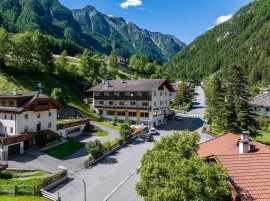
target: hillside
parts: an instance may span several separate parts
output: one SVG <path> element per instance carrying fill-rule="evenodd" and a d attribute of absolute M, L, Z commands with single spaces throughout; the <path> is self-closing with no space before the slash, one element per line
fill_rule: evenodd
<path fill-rule="evenodd" d="M 9 32 L 18 33 L 39 30 L 43 33 L 54 37 L 58 39 L 68 39 L 76 43 L 83 48 L 87 48 L 93 51 L 109 55 L 114 47 L 121 56 L 129 57 L 134 54 L 149 56 L 153 59 L 167 60 L 184 47 L 184 43 L 174 37 L 158 33 L 153 33 L 146 30 L 142 30 L 132 23 L 128 23 L 122 18 L 109 17 L 95 10 L 93 7 L 89 6 L 84 9 L 72 11 L 65 7 L 57 0 L 2 0 L 0 3 L 0 25 L 6 28 Z"/>
<path fill-rule="evenodd" d="M 270 37 L 270 1 L 261 0 L 257 0 L 242 8 L 228 21 L 221 24 L 213 28 L 195 40 L 183 50 L 173 57 L 171 61 L 167 64 L 167 68 L 176 78 L 187 79 L 201 79 L 206 76 L 220 70 L 222 77 L 226 77 L 228 67 L 235 63 L 242 65 L 245 67 L 249 82 L 252 84 L 259 82 L 264 85 L 270 85 Z"/>
<path fill-rule="evenodd" d="M 128 22 L 122 18 L 117 17 L 113 16 L 108 16 L 98 12 L 93 6 L 88 6 L 82 9 L 77 9 L 72 11 L 74 17 L 82 26 L 84 31 L 90 34 L 94 33 L 109 39 L 114 47 L 125 56 L 129 57 L 133 54 L 140 54 L 154 58 L 158 58 L 162 60 L 167 60 L 167 61 L 186 45 L 178 39 L 173 36 L 163 34 L 141 29 L 137 26 L 131 22 Z"/>

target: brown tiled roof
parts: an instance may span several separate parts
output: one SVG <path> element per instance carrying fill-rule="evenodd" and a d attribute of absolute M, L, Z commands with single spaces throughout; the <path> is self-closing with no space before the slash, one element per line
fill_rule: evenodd
<path fill-rule="evenodd" d="M 216 158 L 221 165 L 227 169 L 229 177 L 230 182 L 231 182 L 235 189 L 239 194 L 242 200 L 270 201 L 270 177 L 269 173 L 270 167 L 270 153 L 263 153 L 261 154 L 242 154 L 220 155 L 216 156 Z"/>
<path fill-rule="evenodd" d="M 214 156 L 218 163 L 227 169 L 228 173 L 228 177 L 230 182 L 238 193 L 242 200 L 270 201 L 270 177 L 269 173 L 270 165 L 270 146 L 265 145 L 254 141 L 250 142 L 251 144 L 256 145 L 256 151 L 242 154 L 239 154 L 239 148 L 237 145 L 237 143 L 240 138 L 240 136 L 230 133 L 199 145 L 198 155 L 203 157 L 207 157 Z"/>
<path fill-rule="evenodd" d="M 161 86 L 164 85 L 168 88 L 169 91 L 174 92 L 174 90 L 168 80 L 164 79 L 148 79 L 144 80 L 125 80 L 125 82 L 121 84 L 121 80 L 111 80 L 109 81 L 110 85 L 108 88 L 107 82 L 105 83 L 101 83 L 87 90 L 86 92 L 101 91 L 126 91 L 133 92 L 137 91 L 142 92 L 148 92 L 153 91 L 157 89 Z"/>
<path fill-rule="evenodd" d="M 24 111 L 28 106 L 32 105 L 35 100 L 50 99 L 57 107 L 58 108 L 62 108 L 62 106 L 59 102 L 52 98 L 51 98 L 48 96 L 39 92 L 17 92 L 16 96 L 12 93 L 8 93 L 3 95 L 0 95 L 0 98 L 4 99 L 5 98 L 9 98 L 18 99 L 25 98 L 25 100 L 16 107 L 12 107 L 0 106 L 0 112 L 9 112 L 20 113 Z"/>
<path fill-rule="evenodd" d="M 230 133 L 203 143 L 199 145 L 199 149 L 197 153 L 198 155 L 203 157 L 207 157 L 215 155 L 230 154 L 235 154 L 239 153 L 239 148 L 237 145 L 237 143 L 241 136 Z M 250 143 L 256 145 L 257 152 L 251 152 L 253 153 L 270 153 L 270 147 L 261 143 L 260 143 L 253 141 Z"/>
<path fill-rule="evenodd" d="M 267 107 L 270 107 L 270 94 L 266 93 L 267 94 L 262 94 L 254 97 L 252 100 L 253 101 L 248 102 L 252 105 L 257 106 Z"/>

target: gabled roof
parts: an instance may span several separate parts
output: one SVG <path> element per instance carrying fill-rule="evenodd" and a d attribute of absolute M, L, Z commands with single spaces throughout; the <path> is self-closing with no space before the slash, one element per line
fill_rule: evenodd
<path fill-rule="evenodd" d="M 25 99 L 16 107 L 12 107 L 0 106 L 0 112 L 6 112 L 21 113 L 26 110 L 29 107 L 36 101 L 41 100 L 49 100 L 54 104 L 56 108 L 62 108 L 63 106 L 56 100 L 46 95 L 39 92 L 18 92 L 15 96 L 13 93 L 9 93 L 2 95 L 0 95 L 0 100 L 1 98 L 4 99 L 6 98 L 11 99 L 15 99 L 19 100 L 20 99 Z"/>
<path fill-rule="evenodd" d="M 168 80 L 164 79 L 147 79 L 145 80 L 126 80 L 123 82 L 120 80 L 114 80 L 106 81 L 106 83 L 101 83 L 87 90 L 86 92 L 101 91 L 101 92 L 120 91 L 137 92 L 135 91 L 143 92 L 147 92 L 154 91 L 160 87 L 160 86 L 165 85 L 168 89 L 170 92 L 174 92 L 174 90 Z M 108 84 L 107 84 L 109 81 L 109 87 Z"/>
<path fill-rule="evenodd" d="M 225 135 L 206 142 L 199 145 L 198 155 L 204 157 L 214 157 L 218 163 L 227 169 L 228 174 L 228 178 L 230 182 L 239 195 L 242 200 L 270 201 L 270 177 L 269 173 L 270 165 L 270 146 L 265 145 L 254 141 L 250 142 L 251 144 L 256 145 L 256 151 L 251 152 L 242 154 L 239 154 L 239 148 L 237 145 L 237 143 L 240 138 L 240 136 L 231 133 Z"/>
<path fill-rule="evenodd" d="M 270 95 L 269 93 L 265 93 L 254 97 L 253 98 L 249 103 L 252 105 L 256 106 L 260 106 L 269 108 L 270 106 Z"/>
<path fill-rule="evenodd" d="M 240 136 L 230 133 L 203 143 L 199 145 L 199 149 L 197 153 L 199 156 L 206 157 L 217 155 L 230 154 L 238 154 L 239 152 L 239 148 L 237 145 L 237 143 L 240 138 Z M 270 147 L 261 143 L 260 143 L 253 141 L 250 143 L 256 145 L 257 152 L 251 152 L 251 154 L 254 153 L 270 153 Z"/>
<path fill-rule="evenodd" d="M 270 177 L 269 173 L 270 167 L 270 153 L 261 153 L 259 154 L 242 154 L 220 155 L 216 156 L 217 161 L 224 167 L 227 169 L 230 181 L 233 186 L 240 196 L 242 200 L 270 201 Z"/>

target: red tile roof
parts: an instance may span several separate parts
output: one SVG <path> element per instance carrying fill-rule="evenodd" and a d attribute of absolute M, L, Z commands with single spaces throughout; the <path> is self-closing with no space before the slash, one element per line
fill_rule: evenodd
<path fill-rule="evenodd" d="M 228 177 L 231 183 L 243 201 L 244 200 L 269 201 L 270 199 L 270 177 L 269 173 L 270 167 L 270 146 L 265 145 L 257 142 L 250 142 L 251 144 L 256 145 L 256 151 L 243 154 L 239 154 L 239 148 L 237 145 L 237 143 L 240 138 L 240 136 L 231 133 L 217 138 L 199 145 L 198 155 L 204 157 L 215 156 L 216 160 L 224 167 L 228 170 Z"/>
<path fill-rule="evenodd" d="M 219 163 L 227 169 L 229 177 L 229 179 L 237 192 L 239 193 L 242 200 L 249 200 L 266 201 L 270 201 L 270 177 L 269 173 L 270 167 L 270 153 L 264 153 L 262 154 L 240 154 L 222 155 L 216 156 Z"/>
<path fill-rule="evenodd" d="M 197 153 L 200 156 L 206 157 L 215 155 L 232 154 L 238 154 L 239 152 L 239 148 L 237 145 L 237 143 L 241 136 L 230 133 L 214 139 L 203 143 L 199 145 L 199 149 Z M 249 143 L 256 145 L 257 152 L 250 152 L 253 153 L 270 153 L 270 147 L 261 143 L 260 143 L 253 141 Z"/>

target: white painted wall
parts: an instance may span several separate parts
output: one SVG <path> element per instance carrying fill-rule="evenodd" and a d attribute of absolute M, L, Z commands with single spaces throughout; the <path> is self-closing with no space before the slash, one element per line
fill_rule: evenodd
<path fill-rule="evenodd" d="M 15 135 L 16 133 L 15 128 L 16 130 L 15 124 L 16 126 L 16 119 L 15 121 L 16 117 L 15 114 L 5 113 L 0 113 L 0 133 L 2 134 Z M 10 132 L 10 128 L 13 128 L 13 133 Z M 5 127 L 7 128 L 7 132 L 5 132 Z M 12 119 L 11 121 L 11 117 L 12 115 Z M 6 119 L 5 117 L 6 114 Z"/>
<path fill-rule="evenodd" d="M 71 137 L 75 137 L 79 136 L 82 132 L 86 124 L 81 124 L 83 125 L 80 125 L 72 127 L 62 129 L 58 130 L 57 131 L 58 135 L 64 137 L 64 138 Z M 69 132 L 73 130 L 77 129 L 78 127 L 79 131 L 70 133 Z"/>

